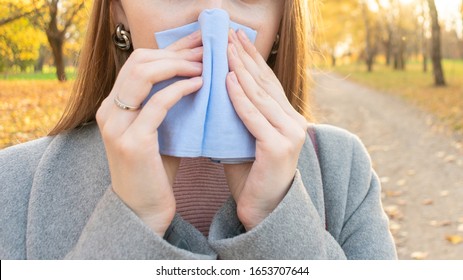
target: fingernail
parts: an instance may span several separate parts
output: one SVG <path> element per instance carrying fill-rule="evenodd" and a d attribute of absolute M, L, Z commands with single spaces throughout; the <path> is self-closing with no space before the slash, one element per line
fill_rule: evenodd
<path fill-rule="evenodd" d="M 203 51 L 203 47 L 198 47 L 190 50 L 194 53 L 202 53 Z"/>
<path fill-rule="evenodd" d="M 236 34 L 235 29 L 234 31 L 231 27 L 229 30 L 229 35 L 231 36 L 232 40 L 238 40 L 238 38 Z"/>
<path fill-rule="evenodd" d="M 236 32 L 237 31 L 233 32 L 233 34 L 232 35 L 235 40 L 239 40 L 238 39 Z"/>
<path fill-rule="evenodd" d="M 229 32 L 228 32 L 230 37 L 233 37 L 234 30 L 231 28 L 229 28 Z"/>
<path fill-rule="evenodd" d="M 249 39 L 245 33 L 242 29 L 239 29 L 238 32 L 238 36 L 244 41 L 249 41 Z"/>
<path fill-rule="evenodd" d="M 233 71 L 229 73 L 229 75 L 232 81 L 233 82 L 237 84 L 238 84 L 238 81 L 235 73 L 233 72 L 235 71 Z"/>
<path fill-rule="evenodd" d="M 190 38 L 188 39 L 194 40 L 198 38 L 200 34 L 200 30 L 198 30 L 194 32 L 188 36 Z"/>

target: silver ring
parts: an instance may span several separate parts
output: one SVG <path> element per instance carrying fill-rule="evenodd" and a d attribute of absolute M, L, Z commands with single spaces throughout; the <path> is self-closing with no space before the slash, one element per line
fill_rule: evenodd
<path fill-rule="evenodd" d="M 136 111 L 140 109 L 141 107 L 141 105 L 134 107 L 136 106 L 131 106 L 124 103 L 120 101 L 119 97 L 117 94 L 115 98 L 114 97 L 114 102 L 116 105 L 118 107 L 123 110 L 132 111 Z"/>

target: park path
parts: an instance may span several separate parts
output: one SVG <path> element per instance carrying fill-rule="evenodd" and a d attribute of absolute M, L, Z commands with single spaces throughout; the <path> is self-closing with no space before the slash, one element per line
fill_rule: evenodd
<path fill-rule="evenodd" d="M 463 259 L 463 243 L 456 244 L 463 235 L 463 145 L 456 135 L 438 124 L 432 116 L 418 109 L 412 105 L 393 95 L 385 94 L 357 84 L 335 74 L 318 72 L 313 74 L 315 83 L 313 90 L 314 108 L 317 121 L 342 127 L 356 134 L 360 137 L 370 153 L 375 170 L 380 178 L 383 188 L 383 205 L 390 218 L 390 228 L 393 233 L 400 259 Z"/>

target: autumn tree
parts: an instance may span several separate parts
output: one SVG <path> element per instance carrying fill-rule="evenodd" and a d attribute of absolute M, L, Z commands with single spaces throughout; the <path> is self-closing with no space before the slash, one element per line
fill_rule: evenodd
<path fill-rule="evenodd" d="M 441 61 L 442 60 L 441 49 L 441 30 L 439 22 L 438 14 L 434 0 L 427 0 L 428 2 L 429 9 L 431 21 L 432 35 L 432 41 L 431 56 L 433 67 L 434 81 L 435 79 L 435 86 L 445 86 L 446 84 L 444 77 L 444 74 Z"/>
<path fill-rule="evenodd" d="M 365 32 L 365 49 L 364 54 L 368 72 L 373 72 L 373 67 L 374 61 L 377 51 L 377 46 L 378 38 L 376 37 L 378 34 L 378 26 L 372 19 L 371 13 L 369 9 L 367 1 L 363 0 L 361 2 L 362 16 L 364 24 Z"/>
<path fill-rule="evenodd" d="M 462 25 L 463 27 L 463 0 L 462 0 L 460 6 L 460 13 Z M 463 58 L 463 35 L 460 41 L 460 52 L 461 58 Z"/>
<path fill-rule="evenodd" d="M 425 74 L 428 70 L 428 40 L 426 34 L 427 30 L 426 26 L 428 22 L 428 14 L 429 14 L 426 3 L 426 0 L 420 0 L 419 6 L 420 12 L 418 19 L 419 29 L 419 38 L 420 46 L 422 61 L 422 69 Z"/>
<path fill-rule="evenodd" d="M 85 4 L 84 0 L 33 0 L 33 4 L 36 9 L 36 14 L 31 18 L 34 24 L 41 29 L 45 31 L 46 36 L 52 52 L 56 69 L 56 74 L 59 81 L 65 81 L 66 79 L 64 55 L 64 44 L 69 37 L 71 37 L 70 31 L 75 23 L 76 18 L 78 18 L 84 9 Z"/>
<path fill-rule="evenodd" d="M 384 54 L 386 62 L 386 65 L 390 65 L 392 54 L 393 42 L 394 20 L 393 15 L 388 8 L 384 7 L 383 2 L 385 1 L 378 0 L 374 0 L 378 8 L 378 15 L 381 29 L 381 33 L 380 37 L 382 45 L 384 49 Z M 389 7 L 391 6 L 389 1 Z"/>
<path fill-rule="evenodd" d="M 318 44 L 324 54 L 328 55 L 331 59 L 331 65 L 336 66 L 338 57 L 344 55 L 344 52 L 349 52 L 348 47 L 352 47 L 351 45 L 353 41 L 358 42 L 362 36 L 362 23 L 357 20 L 359 17 L 361 11 L 359 9 L 358 0 L 347 0 L 343 1 L 333 0 L 324 0 L 321 7 L 322 25 L 319 36 L 320 41 Z"/>
<path fill-rule="evenodd" d="M 25 16 L 30 14 L 31 7 L 28 8 L 20 5 L 25 3 L 11 0 L 0 0 L 1 9 L 0 10 L 0 20 L 2 24 L 0 24 L 0 71 L 10 70 L 15 68 L 23 71 L 27 68 L 34 65 L 39 55 L 39 49 L 41 44 L 46 44 L 46 39 L 43 33 L 36 29 Z"/>

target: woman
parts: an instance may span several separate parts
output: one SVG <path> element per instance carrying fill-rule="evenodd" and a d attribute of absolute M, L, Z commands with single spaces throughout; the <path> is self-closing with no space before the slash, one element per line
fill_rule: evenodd
<path fill-rule="evenodd" d="M 380 201 L 380 186 L 364 147 L 355 136 L 334 127 L 317 125 L 313 131 L 308 127 L 307 88 L 306 3 L 301 0 L 214 1 L 96 0 L 94 6 L 82 55 L 74 93 L 63 117 L 49 137 L 3 150 L 0 155 L 1 204 L 0 257 L 4 259 L 60 259 L 178 259 L 393 259 L 397 256 Z M 227 48 L 229 72 L 225 80 L 229 97 L 238 116 L 255 139 L 255 161 L 246 163 L 221 165 L 204 159 L 184 159 L 159 154 L 158 129 L 170 109 L 185 96 L 192 95 L 202 87 L 203 53 L 201 32 L 193 33 L 160 50 L 153 33 L 195 22 L 204 9 L 218 8 L 227 11 L 232 21 L 253 28 L 258 34 L 254 45 L 242 31 L 229 30 Z M 188 77 L 159 91 L 141 107 L 153 85 L 177 76 Z M 307 137 L 308 128 L 317 137 Z M 198 196 L 193 195 L 196 189 L 202 189 Z"/>

